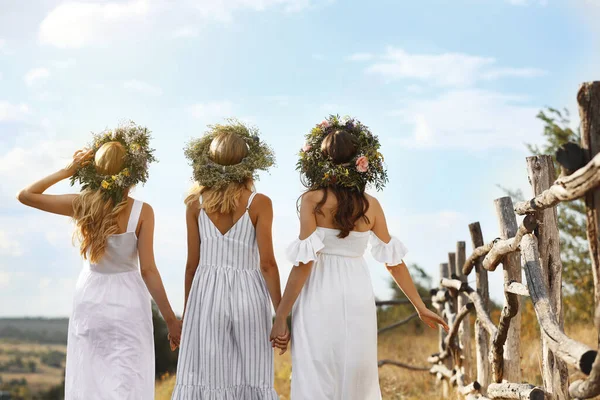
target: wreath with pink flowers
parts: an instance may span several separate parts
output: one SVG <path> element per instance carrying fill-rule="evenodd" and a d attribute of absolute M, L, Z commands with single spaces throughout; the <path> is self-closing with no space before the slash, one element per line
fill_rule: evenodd
<path fill-rule="evenodd" d="M 363 191 L 368 187 L 372 186 L 377 190 L 382 190 L 388 180 L 383 157 L 379 151 L 380 143 L 377 136 L 373 135 L 368 128 L 359 121 L 350 117 L 341 118 L 337 115 L 330 115 L 327 119 L 316 125 L 306 136 L 305 144 L 299 154 L 299 158 L 296 169 L 303 173 L 306 186 L 311 190 L 323 188 L 333 185 L 338 185 Z M 346 131 L 355 137 L 357 144 L 357 151 L 355 157 L 349 162 L 342 164 L 336 164 L 321 151 L 321 144 L 328 134 L 337 131 Z"/>

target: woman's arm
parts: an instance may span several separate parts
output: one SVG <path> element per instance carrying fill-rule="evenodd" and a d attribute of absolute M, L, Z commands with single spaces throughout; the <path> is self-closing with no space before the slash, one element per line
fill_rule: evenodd
<path fill-rule="evenodd" d="M 300 262 L 298 266 L 293 267 L 288 279 L 285 290 L 277 311 L 271 335 L 271 340 L 277 343 L 277 337 L 280 341 L 288 335 L 287 322 L 287 317 L 290 313 L 296 300 L 301 292 L 304 285 L 310 274 L 313 263 L 312 261 L 306 264 Z M 300 241 L 308 238 L 317 228 L 314 210 L 316 203 L 313 198 L 312 193 L 309 192 L 303 196 L 300 211 Z M 281 354 L 285 353 L 285 348 L 282 348 Z"/>
<path fill-rule="evenodd" d="M 161 277 L 155 262 L 153 247 L 154 225 L 155 223 L 153 210 L 148 204 L 144 204 L 141 213 L 141 224 L 138 237 L 138 248 L 140 263 L 141 274 L 148 290 L 158 307 L 161 314 L 166 321 L 172 343 L 178 346 L 181 334 L 181 323 L 176 317 L 168 300 Z"/>
<path fill-rule="evenodd" d="M 435 328 L 437 324 L 441 325 L 446 331 L 449 328 L 444 320 L 432 311 L 428 309 L 421 298 L 404 261 L 396 265 L 386 265 L 387 270 L 392 276 L 394 280 L 415 308 L 420 318 L 430 327 Z M 372 231 L 377 237 L 385 243 L 389 243 L 391 239 L 388 229 L 385 215 L 381 206 L 378 201 L 374 199 L 370 199 L 371 206 L 375 212 L 374 223 Z"/>
<path fill-rule="evenodd" d="M 277 263 L 274 255 L 272 234 L 273 212 L 271 199 L 264 195 L 258 194 L 254 200 L 254 204 L 258 211 L 258 215 L 256 225 L 257 242 L 260 258 L 260 267 L 268 289 L 274 309 L 277 310 L 281 299 L 280 277 Z"/>
<path fill-rule="evenodd" d="M 74 154 L 72 162 L 66 167 L 45 177 L 23 189 L 18 193 L 17 198 L 22 204 L 48 212 L 73 217 L 73 200 L 78 196 L 74 194 L 58 195 L 51 195 L 43 194 L 48 188 L 63 180 L 72 176 L 80 166 L 87 164 L 93 152 L 79 150 Z"/>
<path fill-rule="evenodd" d="M 184 293 L 184 319 L 185 317 L 185 311 L 187 308 L 187 303 L 193 280 L 199 263 L 200 255 L 200 240 L 198 220 L 199 206 L 199 202 L 194 202 L 187 205 L 186 210 L 187 242 L 187 258 L 185 270 Z"/>

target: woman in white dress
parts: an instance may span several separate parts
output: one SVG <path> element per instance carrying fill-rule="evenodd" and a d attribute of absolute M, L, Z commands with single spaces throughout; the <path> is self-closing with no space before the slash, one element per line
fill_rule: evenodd
<path fill-rule="evenodd" d="M 294 265 L 277 312 L 271 335 L 273 341 L 287 334 L 286 317 L 292 311 L 292 381 L 291 396 L 293 400 L 381 400 L 378 378 L 377 353 L 377 326 L 375 301 L 369 273 L 363 255 L 370 240 L 374 258 L 386 265 L 393 278 L 415 307 L 421 319 L 433 328 L 440 324 L 447 330 L 446 324 L 438 315 L 427 309 L 420 297 L 403 260 L 407 250 L 399 240 L 389 234 L 383 210 L 375 198 L 365 193 L 366 186 L 370 184 L 380 189 L 387 180 L 378 141 L 363 124 L 353 119 L 331 116 L 312 130 L 302 151 L 299 166 L 309 190 L 301 197 L 299 238 L 288 249 L 288 255 Z"/>
<path fill-rule="evenodd" d="M 216 125 L 203 137 L 192 142 L 186 151 L 186 156 L 191 160 L 197 185 L 186 201 L 187 208 L 188 254 L 185 277 L 185 305 L 183 331 L 177 371 L 176 383 L 172 396 L 172 400 L 277 400 L 278 396 L 274 389 L 273 352 L 268 336 L 272 325 L 271 303 L 277 308 L 281 295 L 278 268 L 274 256 L 271 230 L 273 217 L 272 203 L 268 197 L 253 191 L 253 181 L 258 170 L 267 170 L 273 163 L 273 154 L 269 147 L 259 140 L 256 132 L 235 121 L 225 125 Z M 277 346 L 286 347 L 288 339 L 285 334 Z"/>
<path fill-rule="evenodd" d="M 130 124 L 120 127 L 115 131 L 97 135 L 91 149 L 76 152 L 70 165 L 32 184 L 18 193 L 18 200 L 24 204 L 48 212 L 72 217 L 76 223 L 84 265 L 76 285 L 72 313 L 69 323 L 65 385 L 65 400 L 145 400 L 154 398 L 154 350 L 151 299 L 151 295 L 166 321 L 172 342 L 177 345 L 181 332 L 181 325 L 170 306 L 154 258 L 153 250 L 154 216 L 150 205 L 128 197 L 130 187 L 147 179 L 147 164 L 153 160 L 152 150 L 148 148 L 148 133 L 146 129 Z M 83 185 L 80 194 L 47 195 L 43 193 L 50 187 L 69 177 L 73 183 L 78 179 Z"/>

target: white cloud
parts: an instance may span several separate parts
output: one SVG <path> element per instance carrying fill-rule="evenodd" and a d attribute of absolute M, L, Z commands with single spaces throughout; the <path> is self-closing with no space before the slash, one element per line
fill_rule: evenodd
<path fill-rule="evenodd" d="M 35 68 L 27 72 L 24 78 L 25 83 L 30 87 L 40 82 L 45 80 L 50 77 L 50 71 L 46 68 L 41 67 L 39 68 Z"/>
<path fill-rule="evenodd" d="M 493 80 L 505 77 L 510 77 L 529 78 L 538 77 L 542 76 L 547 75 L 547 71 L 541 69 L 533 68 L 497 68 L 483 73 L 481 78 L 488 80 Z"/>
<path fill-rule="evenodd" d="M 162 89 L 145 82 L 137 80 L 130 80 L 123 83 L 123 87 L 126 89 L 148 95 L 155 96 L 160 96 L 162 93 Z"/>
<path fill-rule="evenodd" d="M 548 4 L 548 0 L 506 0 L 509 4 L 517 6 L 525 6 L 537 4 L 538 5 L 545 6 Z"/>
<path fill-rule="evenodd" d="M 470 88 L 469 90 L 455 90 L 444 93 L 435 98 L 409 102 L 403 109 L 391 113 L 413 128 L 411 134 L 398 140 L 405 146 L 425 148 L 431 147 L 458 148 L 481 150 L 492 148 L 512 148 L 522 151 L 525 143 L 535 143 L 539 141 L 539 133 L 542 128 L 541 123 L 535 118 L 540 108 L 523 105 L 523 98 Z"/>
<path fill-rule="evenodd" d="M 178 2 L 163 0 L 117 0 L 98 2 L 88 2 L 80 0 L 62 3 L 52 10 L 41 23 L 39 29 L 39 39 L 42 44 L 63 48 L 80 48 L 91 44 L 110 43 L 111 39 L 129 37 L 150 26 L 152 21 L 163 18 L 166 13 L 178 14 L 190 18 L 231 22 L 236 12 L 247 10 L 259 12 L 268 9 L 279 7 L 285 12 L 298 12 L 310 6 L 315 2 L 327 3 L 332 0 L 189 0 Z M 174 29 L 173 37 L 196 37 L 200 34 L 194 26 L 189 25 Z"/>
<path fill-rule="evenodd" d="M 367 73 L 381 76 L 389 81 L 404 79 L 418 80 L 434 86 L 449 87 L 458 87 L 471 86 L 479 81 L 497 79 L 504 77 L 533 77 L 543 75 L 543 70 L 532 68 L 514 68 L 496 67 L 497 62 L 496 58 L 469 55 L 462 53 L 420 54 L 412 54 L 396 47 L 388 47 L 386 53 L 382 55 L 366 69 Z"/>
<path fill-rule="evenodd" d="M 76 148 L 72 141 L 64 140 L 57 141 L 49 140 L 40 140 L 40 135 L 36 135 L 37 139 L 35 142 L 23 144 L 12 148 L 6 152 L 0 154 L 0 179 L 3 183 L 0 187 L 0 195 L 5 195 L 14 196 L 17 190 L 25 186 L 49 171 L 54 171 L 66 165 L 70 161 L 70 156 Z M 20 171 L 16 175 L 14 171 Z"/>
<path fill-rule="evenodd" d="M 22 246 L 19 241 L 15 240 L 13 236 L 4 230 L 0 230 L 0 255 L 17 257 L 23 254 Z"/>
<path fill-rule="evenodd" d="M 47 277 L 43 277 L 45 278 L 41 278 L 38 283 L 38 289 L 44 289 L 49 287 L 52 282 L 52 279 Z"/>
<path fill-rule="evenodd" d="M 56 60 L 51 63 L 52 66 L 57 69 L 65 69 L 74 67 L 76 64 L 76 60 L 72 58 L 68 58 L 70 59 L 60 60 Z"/>
<path fill-rule="evenodd" d="M 5 287 L 7 287 L 10 283 L 11 279 L 11 275 L 7 272 L 0 271 L 0 288 Z"/>
<path fill-rule="evenodd" d="M 62 3 L 50 12 L 42 22 L 39 31 L 39 39 L 42 44 L 55 46 L 61 48 L 79 48 L 89 44 L 98 42 L 118 34 L 124 34 L 133 22 L 142 22 L 144 17 L 150 12 L 150 0 L 134 0 L 125 2 L 108 2 L 100 3 L 74 2 Z"/>
<path fill-rule="evenodd" d="M 270 8 L 278 6 L 283 8 L 283 11 L 292 13 L 301 11 L 312 5 L 315 1 L 307 0 L 217 0 L 190 0 L 187 2 L 194 7 L 203 18 L 227 22 L 232 21 L 234 12 L 246 9 L 254 11 L 263 11 Z"/>
<path fill-rule="evenodd" d="M 23 103 L 16 105 L 10 103 L 5 101 L 0 101 L 0 121 L 14 121 L 21 120 L 31 112 L 28 105 Z"/>
<path fill-rule="evenodd" d="M 183 26 L 178 28 L 173 32 L 172 36 L 175 38 L 194 38 L 199 37 L 200 32 L 199 31 L 198 27 L 189 25 L 187 26 Z"/>
<path fill-rule="evenodd" d="M 198 103 L 191 106 L 187 109 L 190 115 L 195 118 L 202 119 L 213 119 L 231 116 L 233 113 L 233 104 L 229 101 L 214 101 L 216 102 Z"/>
<path fill-rule="evenodd" d="M 366 53 L 362 52 L 364 53 L 355 53 L 351 55 L 347 58 L 349 61 L 368 61 L 372 60 L 375 56 L 370 53 Z"/>

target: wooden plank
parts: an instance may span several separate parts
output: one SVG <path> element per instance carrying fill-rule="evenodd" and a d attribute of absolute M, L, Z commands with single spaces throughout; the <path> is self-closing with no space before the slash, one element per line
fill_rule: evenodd
<path fill-rule="evenodd" d="M 577 97 L 581 122 L 581 145 L 587 158 L 597 158 L 600 150 L 600 82 L 589 82 L 581 85 Z M 587 236 L 591 259 L 595 290 L 595 303 L 596 311 L 595 318 L 596 326 L 600 331 L 600 211 L 600 190 L 597 189 L 588 193 L 585 199 L 586 203 L 587 225 Z M 600 395 L 600 357 L 596 357 L 590 376 L 586 379 L 573 382 L 568 390 L 573 397 L 585 399 Z"/>
<path fill-rule="evenodd" d="M 458 336 L 459 346 L 461 351 L 463 372 L 466 380 L 469 381 L 474 378 L 473 369 L 473 364 L 471 350 L 471 328 L 470 315 L 466 315 L 464 320 L 460 324 Z M 460 281 L 465 285 L 467 285 L 467 276 L 463 274 L 462 269 L 466 259 L 466 243 L 462 241 L 457 242 L 455 268 L 455 274 Z M 461 309 L 470 301 L 466 293 L 459 293 L 457 300 L 458 300 L 458 308 Z"/>
<path fill-rule="evenodd" d="M 478 258 L 474 265 L 476 273 L 476 292 L 481 302 L 478 309 L 478 304 L 470 297 L 475 304 L 477 313 L 477 317 L 474 328 L 475 332 L 475 338 L 476 352 L 475 356 L 477 369 L 477 381 L 481 386 L 480 392 L 484 395 L 487 393 L 487 388 L 490 382 L 489 349 L 489 338 L 492 334 L 489 335 L 479 316 L 487 314 L 489 320 L 489 300 L 488 273 L 481 265 L 482 259 Z M 469 230 L 471 238 L 472 246 L 475 249 L 484 245 L 484 241 L 481 228 L 479 222 L 469 223 Z M 468 275 L 468 272 L 464 274 Z"/>
<path fill-rule="evenodd" d="M 488 389 L 488 396 L 492 399 L 506 399 L 529 400 L 543 400 L 547 397 L 542 389 L 529 384 L 515 383 L 492 383 Z"/>
<path fill-rule="evenodd" d="M 510 382 L 521 382 L 520 357 L 521 316 L 519 312 L 519 297 L 511 293 L 505 292 L 505 303 L 501 315 L 497 333 L 493 339 L 491 348 L 492 358 L 492 374 L 494 382 L 499 383 L 504 379 Z M 506 240 L 516 236 L 518 228 L 511 197 L 502 197 L 494 201 L 500 232 L 501 239 Z M 513 252 L 506 255 L 503 260 L 504 280 L 505 285 L 511 282 L 521 282 L 521 266 L 518 252 Z M 503 346 L 503 351 L 499 348 Z"/>
<path fill-rule="evenodd" d="M 564 330 L 564 315 L 562 303 L 562 265 L 560 251 L 560 237 L 559 233 L 556 208 L 552 207 L 538 212 L 536 215 L 538 223 L 536 234 L 538 241 L 538 248 L 540 256 L 541 269 L 548 291 L 550 304 L 552 311 L 555 315 L 560 329 Z M 547 339 L 542 337 L 542 375 L 544 383 L 544 388 L 549 398 L 562 400 L 568 398 L 568 372 L 566 363 L 555 356 L 548 346 Z M 551 156 L 544 155 L 538 156 L 526 157 L 529 181 L 532 187 L 533 195 L 536 196 L 553 185 L 556 178 L 553 160 Z"/>
<path fill-rule="evenodd" d="M 541 329 L 541 333 L 545 336 L 549 347 L 554 353 L 558 357 L 568 364 L 573 366 L 586 374 L 590 374 L 597 352 L 585 345 L 570 338 L 561 331 L 556 318 L 551 308 L 548 292 L 539 261 L 539 256 L 537 240 L 534 235 L 528 234 L 522 239 L 521 248 L 524 269 L 531 298 Z"/>

